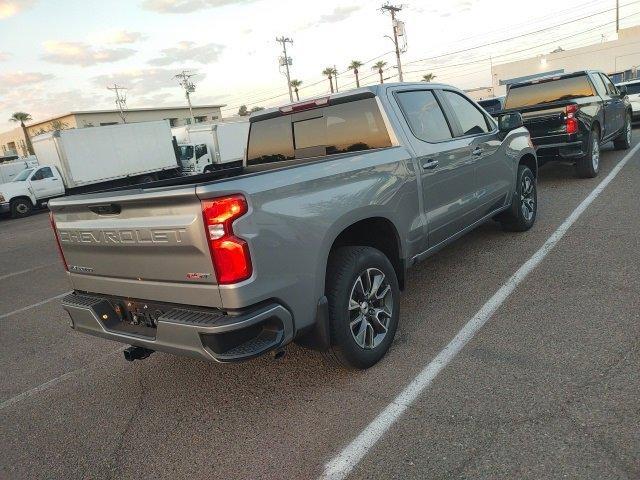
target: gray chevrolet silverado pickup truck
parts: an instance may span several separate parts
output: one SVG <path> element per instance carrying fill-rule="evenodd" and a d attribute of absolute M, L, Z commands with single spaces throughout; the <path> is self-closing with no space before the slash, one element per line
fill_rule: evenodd
<path fill-rule="evenodd" d="M 128 359 L 144 358 L 156 350 L 223 362 L 245 360 L 271 351 L 278 354 L 290 341 L 322 351 L 348 368 L 368 368 L 388 351 L 398 325 L 400 292 L 405 286 L 406 270 L 485 221 L 496 219 L 509 231 L 526 231 L 535 223 L 537 158 L 519 112 L 493 119 L 458 89 L 446 85 L 402 83 L 373 86 L 262 111 L 252 115 L 244 167 L 222 173 L 163 181 L 132 188 L 57 199 L 50 202 L 54 231 L 74 292 L 62 300 L 75 330 L 132 345 L 124 353 Z"/>

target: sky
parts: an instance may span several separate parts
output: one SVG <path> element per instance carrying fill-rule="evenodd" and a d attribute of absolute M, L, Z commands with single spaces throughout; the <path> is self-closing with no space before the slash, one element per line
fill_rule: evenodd
<path fill-rule="evenodd" d="M 0 0 L 0 132 L 15 127 L 7 120 L 14 111 L 26 111 L 36 120 L 75 110 L 115 108 L 115 95 L 105 87 L 115 82 L 127 87 L 127 107 L 185 106 L 184 93 L 173 76 L 185 68 L 195 73 L 196 90 L 192 95 L 193 104 L 226 104 L 224 116 L 235 114 L 240 106 L 270 106 L 288 103 L 287 81 L 279 69 L 280 46 L 274 39 L 279 36 L 290 37 L 291 77 L 302 81 L 300 98 L 325 94 L 329 89 L 328 80 L 320 73 L 327 67 L 337 67 L 339 88 L 352 88 L 356 80 L 347 67 L 352 59 L 364 62 L 360 75 L 363 85 L 378 82 L 378 75 L 370 66 L 379 59 L 387 62 L 385 81 L 398 80 L 392 41 L 384 36 L 392 34 L 390 17 L 379 9 L 383 0 L 316 0 Z M 491 85 L 490 65 L 547 53 L 560 46 L 566 49 L 615 38 L 615 0 L 439 0 L 404 0 L 399 17 L 405 24 L 407 49 L 402 55 L 405 81 L 419 80 L 425 73 L 435 73 L 437 82 L 450 83 L 464 89 Z M 621 28 L 640 24 L 640 0 L 620 0 Z"/>

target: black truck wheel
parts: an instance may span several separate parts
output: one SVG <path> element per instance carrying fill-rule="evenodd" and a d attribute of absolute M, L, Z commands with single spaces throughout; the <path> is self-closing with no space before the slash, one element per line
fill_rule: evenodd
<path fill-rule="evenodd" d="M 498 220 L 505 231 L 516 231 L 520 232 L 529 230 L 535 222 L 537 214 L 537 188 L 536 179 L 530 168 L 521 164 L 518 168 L 517 182 L 515 196 L 510 208 L 498 216 Z"/>
<path fill-rule="evenodd" d="M 578 160 L 576 164 L 577 175 L 584 178 L 593 178 L 597 176 L 599 172 L 600 152 L 600 137 L 598 128 L 593 128 L 589 137 L 589 142 L 588 151 L 586 155 Z"/>
<path fill-rule="evenodd" d="M 399 287 L 395 271 L 388 258 L 381 252 L 375 248 L 360 246 L 351 246 L 337 248 L 330 256 L 326 282 L 326 292 L 329 308 L 330 341 L 331 345 L 326 355 L 332 361 L 346 367 L 356 369 L 366 369 L 378 362 L 387 352 L 394 338 L 399 318 Z"/>
<path fill-rule="evenodd" d="M 29 216 L 32 212 L 33 208 L 32 202 L 27 198 L 18 198 L 10 201 L 10 209 L 12 218 L 21 218 Z"/>
<path fill-rule="evenodd" d="M 615 150 L 625 150 L 631 148 L 632 136 L 632 123 L 631 114 L 627 113 L 625 116 L 625 123 L 623 131 L 613 142 Z"/>

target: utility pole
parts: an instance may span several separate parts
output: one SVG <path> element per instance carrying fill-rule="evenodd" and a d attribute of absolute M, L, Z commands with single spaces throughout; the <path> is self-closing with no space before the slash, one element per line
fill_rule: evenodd
<path fill-rule="evenodd" d="M 619 31 L 619 0 L 616 0 L 616 33 L 620 32 Z"/>
<path fill-rule="evenodd" d="M 285 72 L 290 100 L 291 103 L 293 103 L 293 95 L 292 91 L 289 67 L 292 63 L 292 59 L 287 55 L 286 46 L 287 43 L 293 44 L 293 40 L 287 37 L 282 36 L 276 38 L 276 41 L 282 44 L 283 52 L 283 57 L 281 57 L 279 62 L 281 66 L 285 65 Z"/>
<path fill-rule="evenodd" d="M 112 87 L 107 87 L 107 89 L 115 92 L 116 98 L 115 102 L 118 108 L 120 117 L 121 117 L 123 123 L 126 123 L 126 93 L 127 87 L 118 86 L 116 82 Z M 121 96 L 121 92 L 124 92 Z"/>
<path fill-rule="evenodd" d="M 174 78 L 178 80 L 179 85 L 184 88 L 187 101 L 190 113 L 191 124 L 195 124 L 195 120 L 193 114 L 192 106 L 190 98 L 190 94 L 194 92 L 196 87 L 194 83 L 191 78 L 197 75 L 189 72 L 191 71 L 184 70 L 179 74 L 175 75 Z"/>
<path fill-rule="evenodd" d="M 404 27 L 402 22 L 396 19 L 396 14 L 402 10 L 402 7 L 389 4 L 390 3 L 385 3 L 381 8 L 382 12 L 389 12 L 392 20 L 393 36 L 392 40 L 395 46 L 395 50 L 397 62 L 397 66 L 399 79 L 400 82 L 403 82 L 403 75 L 402 70 L 400 53 L 401 53 L 400 47 L 398 42 L 399 30 L 400 32 L 400 36 L 404 36 Z"/>

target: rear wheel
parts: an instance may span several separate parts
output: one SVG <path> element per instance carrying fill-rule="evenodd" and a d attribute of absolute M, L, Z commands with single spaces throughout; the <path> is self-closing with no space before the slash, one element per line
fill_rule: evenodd
<path fill-rule="evenodd" d="M 625 150 L 631 148 L 632 138 L 632 123 L 631 116 L 628 112 L 625 117 L 625 123 L 623 131 L 613 142 L 614 144 L 614 148 L 618 150 Z"/>
<path fill-rule="evenodd" d="M 329 315 L 331 342 L 327 357 L 345 367 L 356 369 L 365 369 L 375 364 L 386 354 L 394 338 L 399 318 L 399 287 L 395 270 L 386 256 L 377 249 L 361 246 L 340 247 L 331 254 L 327 272 L 326 291 L 329 307 Z"/>
<path fill-rule="evenodd" d="M 28 216 L 32 213 L 33 206 L 30 200 L 26 198 L 18 198 L 20 199 L 15 199 L 10 202 L 10 206 L 11 214 L 12 218 L 22 218 Z"/>
<path fill-rule="evenodd" d="M 537 190 L 536 179 L 529 167 L 521 164 L 518 168 L 518 173 L 516 189 L 514 200 L 510 208 L 498 217 L 502 227 L 506 231 L 526 231 L 530 229 L 535 222 L 537 214 Z"/>
<path fill-rule="evenodd" d="M 587 154 L 582 158 L 577 161 L 576 165 L 577 173 L 580 177 L 587 178 L 593 178 L 597 176 L 599 172 L 600 160 L 600 145 L 599 132 L 597 128 L 594 128 L 591 132 L 589 139 L 589 145 Z"/>

